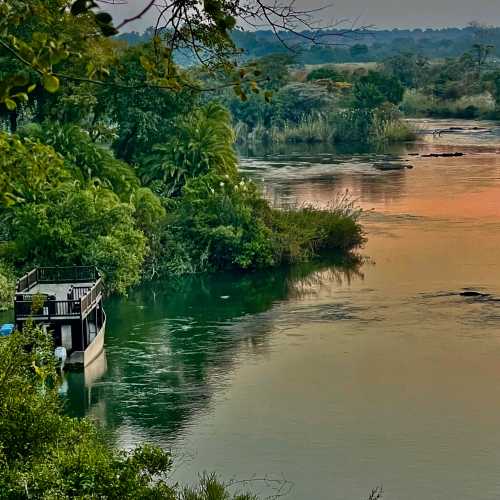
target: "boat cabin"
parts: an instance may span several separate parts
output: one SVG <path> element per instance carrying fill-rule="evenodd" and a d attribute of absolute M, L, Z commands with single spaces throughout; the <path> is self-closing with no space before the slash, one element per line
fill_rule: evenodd
<path fill-rule="evenodd" d="M 103 283 L 97 268 L 88 266 L 74 266 L 72 267 L 45 267 L 35 268 L 17 281 L 15 300 L 15 322 L 17 329 L 21 331 L 26 321 L 30 319 L 53 333 L 55 347 L 65 347 L 68 358 L 68 364 L 78 366 L 87 366 L 103 351 L 106 316 L 102 306 Z"/>

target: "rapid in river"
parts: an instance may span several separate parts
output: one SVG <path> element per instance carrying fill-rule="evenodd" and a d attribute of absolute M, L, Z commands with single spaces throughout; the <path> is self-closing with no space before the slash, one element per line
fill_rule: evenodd
<path fill-rule="evenodd" d="M 420 134 L 418 142 L 381 152 L 353 152 L 291 145 L 269 151 L 242 151 L 241 167 L 245 175 L 257 181 L 275 206 L 312 203 L 325 206 L 347 190 L 362 209 L 367 243 L 359 252 L 362 262 L 340 262 L 334 257 L 311 264 L 251 274 L 195 276 L 137 288 L 126 297 L 107 300 L 108 330 L 105 355 L 84 374 L 68 373 L 62 388 L 69 414 L 88 415 L 100 421 L 112 442 L 126 449 L 146 440 L 172 449 L 175 462 L 173 481 L 191 481 L 198 471 L 217 472 L 223 479 L 240 481 L 267 496 L 281 488 L 290 500 L 365 499 L 372 488 L 383 485 L 385 499 L 488 500 L 500 497 L 500 154 L 500 129 L 490 122 L 417 121 Z M 397 170 L 377 170 L 377 161 L 414 167 Z M 439 153 L 462 153 L 452 157 L 439 157 Z"/>

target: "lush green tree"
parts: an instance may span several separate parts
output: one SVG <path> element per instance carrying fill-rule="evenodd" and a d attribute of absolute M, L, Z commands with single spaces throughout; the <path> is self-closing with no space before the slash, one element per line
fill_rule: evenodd
<path fill-rule="evenodd" d="M 132 47 L 119 52 L 119 56 L 115 65 L 111 70 L 110 79 L 115 82 L 120 82 L 125 88 L 117 88 L 112 85 L 101 87 L 96 93 L 97 100 L 95 113 L 99 116 L 101 121 L 109 120 L 116 125 L 116 136 L 113 141 L 113 148 L 117 157 L 127 162 L 137 161 L 140 156 L 151 150 L 152 146 L 163 141 L 166 135 L 174 134 L 173 125 L 178 116 L 187 115 L 195 107 L 199 97 L 199 92 L 194 87 L 196 82 L 191 82 L 188 86 L 170 89 L 151 87 L 148 71 L 144 66 L 149 67 L 146 61 L 154 56 L 154 50 L 150 44 Z"/>
<path fill-rule="evenodd" d="M 50 147 L 31 140 L 0 132 L 0 204 L 7 205 L 22 201 L 34 202 L 44 195 L 45 191 L 51 187 L 69 178 L 64 166 L 63 159 Z"/>
<path fill-rule="evenodd" d="M 87 132 L 77 125 L 72 124 L 44 123 L 42 125 L 26 127 L 25 133 L 42 143 L 50 146 L 64 158 L 65 165 L 72 178 L 85 184 L 91 181 L 98 182 L 112 190 L 126 201 L 139 186 L 139 181 L 133 168 L 125 162 L 117 160 L 110 149 L 95 143 Z"/>
<path fill-rule="evenodd" d="M 188 179 L 204 175 L 210 172 L 227 175 L 234 177 L 237 171 L 237 160 L 234 148 L 234 132 L 231 126 L 231 118 L 226 108 L 216 102 L 211 102 L 203 107 L 195 109 L 187 116 L 180 119 L 173 128 L 171 136 L 167 138 L 167 142 L 153 146 L 152 153 L 145 156 L 140 170 L 142 179 L 148 184 L 160 180 L 163 184 L 162 192 L 168 196 L 178 195 Z"/>
<path fill-rule="evenodd" d="M 285 122 L 298 123 L 304 116 L 316 113 L 322 113 L 326 112 L 331 108 L 333 99 L 327 89 L 312 83 L 303 84 L 297 83 L 292 83 L 282 88 L 273 98 L 275 109 L 273 123 L 283 123 Z"/>
<path fill-rule="evenodd" d="M 396 77 L 406 88 L 414 88 L 423 86 L 430 77 L 430 64 L 428 58 L 412 53 L 406 53 L 393 56 L 383 61 L 381 66 L 383 71 L 391 76 Z"/>
<path fill-rule="evenodd" d="M 14 208 L 9 229 L 9 235 L 14 244 L 14 253 L 12 257 L 18 264 L 41 265 L 96 265 L 103 271 L 109 290 L 123 293 L 130 286 L 139 281 L 147 243 L 144 234 L 136 226 L 133 206 L 121 202 L 113 192 L 98 185 L 88 189 L 82 189 L 73 183 L 67 183 L 56 188 L 48 190 L 43 201 L 20 204 Z"/>
<path fill-rule="evenodd" d="M 489 82 L 490 81 L 491 82 L 490 89 L 492 95 L 495 100 L 495 101 L 497 108 L 500 107 L 500 71 L 498 71 L 491 74 Z"/>
<path fill-rule="evenodd" d="M 360 60 L 366 58 L 369 52 L 369 47 L 365 44 L 354 44 L 354 45 L 350 47 L 349 51 L 354 60 Z"/>
<path fill-rule="evenodd" d="M 373 109 L 386 102 L 394 104 L 399 104 L 403 98 L 404 92 L 404 88 L 401 83 L 397 78 L 385 75 L 379 72 L 373 70 L 362 76 L 355 82 L 353 93 L 355 98 L 355 106 L 366 109 Z"/>

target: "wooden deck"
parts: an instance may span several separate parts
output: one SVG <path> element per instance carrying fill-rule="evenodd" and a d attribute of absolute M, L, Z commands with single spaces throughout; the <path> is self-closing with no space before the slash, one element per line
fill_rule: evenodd
<path fill-rule="evenodd" d="M 103 285 L 100 275 L 94 267 L 76 267 L 66 267 L 38 268 L 25 275 L 17 282 L 15 302 L 15 314 L 16 322 L 31 318 L 36 321 L 46 321 L 76 318 L 84 319 L 102 297 Z M 33 309 L 33 296 L 40 296 L 44 298 L 42 307 L 38 310 Z"/>

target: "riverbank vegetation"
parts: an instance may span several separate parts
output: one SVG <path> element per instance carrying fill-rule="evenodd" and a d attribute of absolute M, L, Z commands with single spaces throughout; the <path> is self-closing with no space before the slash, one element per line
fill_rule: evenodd
<path fill-rule="evenodd" d="M 362 143 L 376 145 L 393 142 L 404 142 L 414 140 L 418 132 L 404 119 L 419 117 L 479 119 L 498 119 L 500 103 L 500 67 L 495 56 L 499 30 L 475 24 L 465 30 L 461 52 L 454 52 L 445 58 L 437 59 L 419 46 L 401 42 L 401 46 L 384 57 L 348 64 L 303 64 L 302 53 L 292 56 L 281 53 L 266 55 L 250 62 L 248 66 L 256 66 L 269 76 L 273 94 L 272 102 L 268 107 L 262 95 L 252 93 L 244 103 L 227 93 L 226 101 L 235 119 L 238 141 L 243 144 L 268 143 Z"/>
<path fill-rule="evenodd" d="M 415 138 L 415 132 L 409 124 L 403 121 L 403 116 L 399 108 L 404 95 L 404 87 L 398 79 L 379 70 L 340 70 L 334 67 L 321 67 L 306 71 L 297 68 L 290 56 L 274 55 L 250 63 L 268 76 L 272 90 L 272 100 L 267 103 L 264 95 L 251 94 L 244 102 L 227 92 L 225 103 L 230 109 L 236 124 L 237 140 L 242 144 L 268 143 L 349 143 L 378 144 L 410 141 Z"/>
<path fill-rule="evenodd" d="M 73 2 L 74 11 L 57 10 L 58 0 L 51 5 L 38 1 L 25 11 L 14 1 L 1 24 L 7 35 L 1 39 L 3 93 L 0 97 L 0 183 L 2 198 L 0 208 L 0 259 L 18 274 L 35 265 L 97 265 L 104 275 L 108 292 L 123 293 L 143 279 L 159 279 L 174 274 L 227 270 L 252 270 L 310 259 L 325 251 L 348 251 L 364 242 L 357 211 L 333 206 L 329 211 L 307 206 L 284 212 L 271 207 L 255 184 L 239 174 L 235 147 L 234 116 L 228 110 L 228 93 L 244 104 L 250 95 L 261 98 L 260 108 L 272 113 L 271 94 L 284 79 L 280 68 L 268 63 L 266 80 L 258 81 L 262 68 L 252 65 L 239 69 L 228 66 L 214 78 L 206 65 L 188 69 L 176 66 L 170 53 L 158 37 L 142 45 L 128 46 L 107 36 L 114 33 L 109 16 L 96 10 L 92 3 Z M 218 51 L 217 69 L 233 46 L 226 36 L 227 26 L 211 24 L 213 49 Z M 286 88 L 277 97 L 276 102 L 287 122 L 292 114 L 294 89 Z M 2 294 L 11 294 L 10 278 L 5 279 Z M 317 99 L 304 95 L 312 110 L 317 108 Z M 220 85 L 220 92 L 207 92 L 204 88 Z"/>
<path fill-rule="evenodd" d="M 433 61 L 414 54 L 409 54 L 393 57 L 384 62 L 380 69 L 397 78 L 406 89 L 400 108 L 404 115 L 410 117 L 458 118 L 469 119 L 477 118 L 488 119 L 498 119 L 498 111 L 500 103 L 500 68 L 492 56 L 493 47 L 483 44 L 475 44 L 461 56 L 441 61 Z"/>
<path fill-rule="evenodd" d="M 4 311 L 12 307 L 12 301 L 14 293 L 15 285 L 15 276 L 14 269 L 4 261 L 0 260 L 0 311 Z"/>

